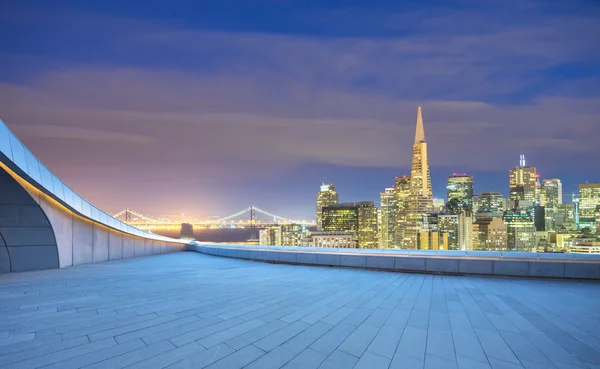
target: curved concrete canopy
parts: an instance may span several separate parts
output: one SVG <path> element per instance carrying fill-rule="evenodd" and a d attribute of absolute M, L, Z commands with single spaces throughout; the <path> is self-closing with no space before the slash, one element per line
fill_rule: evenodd
<path fill-rule="evenodd" d="M 174 239 L 143 231 L 111 216 L 91 204 L 63 183 L 29 151 L 0 119 L 0 272 L 43 269 L 124 258 L 133 256 L 155 254 L 172 251 L 181 250 L 186 241 Z M 52 247 L 52 250 L 39 248 L 41 246 Z M 17 260 L 12 260 L 18 254 Z"/>

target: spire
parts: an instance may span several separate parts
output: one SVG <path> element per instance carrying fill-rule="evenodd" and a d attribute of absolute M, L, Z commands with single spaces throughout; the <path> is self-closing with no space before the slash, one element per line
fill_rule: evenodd
<path fill-rule="evenodd" d="M 417 144 L 421 142 L 425 142 L 425 137 L 422 117 L 421 106 L 418 107 L 417 118 L 416 128 L 415 139 L 415 144 Z"/>

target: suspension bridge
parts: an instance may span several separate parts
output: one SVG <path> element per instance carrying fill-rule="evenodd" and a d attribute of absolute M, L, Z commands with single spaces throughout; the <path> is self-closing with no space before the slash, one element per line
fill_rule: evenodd
<path fill-rule="evenodd" d="M 262 228 L 274 225 L 291 224 L 314 225 L 314 221 L 299 220 L 289 219 L 272 213 L 253 205 L 230 215 L 216 219 L 212 219 L 203 221 L 174 220 L 163 218 L 154 218 L 135 211 L 130 209 L 125 209 L 112 216 L 122 220 L 141 229 L 148 230 L 179 230 L 182 223 L 191 223 L 195 229 L 202 228 Z"/>

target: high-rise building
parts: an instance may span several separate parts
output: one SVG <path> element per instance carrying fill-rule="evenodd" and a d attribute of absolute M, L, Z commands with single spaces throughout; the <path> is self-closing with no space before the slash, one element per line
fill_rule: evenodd
<path fill-rule="evenodd" d="M 283 226 L 279 225 L 274 225 L 276 226 L 271 226 L 266 228 L 259 231 L 259 245 L 267 246 L 272 245 L 279 246 L 283 246 Z"/>
<path fill-rule="evenodd" d="M 472 216 L 470 212 L 459 212 L 461 213 L 449 214 L 439 214 L 438 219 L 438 229 L 441 234 L 447 234 L 448 239 L 447 246 L 447 250 L 473 250 L 473 230 L 472 226 L 473 222 Z"/>
<path fill-rule="evenodd" d="M 600 183 L 588 183 L 579 185 L 579 219 L 578 226 L 581 230 L 587 228 L 594 232 L 596 231 L 596 213 L 600 207 Z"/>
<path fill-rule="evenodd" d="M 322 227 L 323 231 L 332 232 L 347 232 L 357 239 L 358 237 L 358 209 L 354 203 L 343 203 L 339 204 L 334 204 L 322 207 Z"/>
<path fill-rule="evenodd" d="M 517 201 L 525 200 L 535 202 L 537 198 L 536 196 L 537 180 L 536 167 L 526 166 L 525 156 L 521 154 L 519 166 L 512 169 L 509 174 L 510 194 L 510 200 Z"/>
<path fill-rule="evenodd" d="M 281 246 L 301 246 L 303 239 L 307 236 L 308 232 L 307 228 L 305 226 L 298 224 L 286 224 L 281 226 Z"/>
<path fill-rule="evenodd" d="M 394 238 L 393 243 L 389 244 L 389 247 L 397 248 L 402 247 L 403 241 L 406 233 L 408 214 L 408 207 L 410 195 L 410 176 L 404 176 L 396 177 L 396 181 L 394 187 L 394 191 L 396 199 L 396 224 L 394 232 Z"/>
<path fill-rule="evenodd" d="M 451 201 L 452 199 L 456 199 L 461 207 L 467 210 L 472 211 L 473 207 L 472 205 L 473 191 L 473 177 L 469 175 L 463 174 L 455 174 L 452 176 L 448 177 L 447 182 L 446 191 L 447 189 L 447 201 Z"/>
<path fill-rule="evenodd" d="M 346 233 L 348 232 L 311 232 L 311 234 L 303 239 L 302 246 L 311 247 L 318 247 L 341 248 L 357 248 L 357 243 L 355 237 L 351 234 Z"/>
<path fill-rule="evenodd" d="M 423 216 L 433 211 L 433 200 L 427 150 L 427 145 L 424 132 L 421 107 L 419 105 L 417 113 L 417 117 L 415 139 L 413 147 L 413 153 L 410 183 L 410 192 L 408 200 L 408 212 L 406 222 L 406 229 L 402 244 L 402 248 L 407 249 L 416 249 L 418 244 L 418 238 L 421 230 L 420 225 Z"/>
<path fill-rule="evenodd" d="M 507 251 L 507 225 L 501 220 L 503 218 L 495 217 L 493 218 L 485 218 L 479 219 L 473 223 L 473 235 L 474 249 L 485 251 Z"/>
<path fill-rule="evenodd" d="M 507 246 L 510 251 L 531 252 L 536 249 L 536 229 L 531 214 L 527 211 L 523 209 L 514 209 L 505 212 L 503 220 L 507 227 Z"/>
<path fill-rule="evenodd" d="M 506 199 L 498 192 L 484 192 L 477 197 L 477 206 L 473 211 L 479 212 L 499 214 L 500 218 L 506 209 Z"/>
<path fill-rule="evenodd" d="M 379 244 L 378 240 L 377 219 L 377 208 L 375 207 L 373 202 L 357 202 L 356 207 L 358 211 L 358 248 L 378 248 Z"/>
<path fill-rule="evenodd" d="M 395 237 L 396 221 L 397 205 L 396 196 L 394 192 L 394 188 L 386 188 L 385 191 L 380 194 L 381 198 L 380 219 L 379 225 L 380 237 L 380 248 L 386 248 L 395 247 Z"/>
<path fill-rule="evenodd" d="M 323 184 L 320 186 L 320 190 L 317 195 L 316 204 L 317 231 L 322 229 L 322 208 L 325 206 L 333 205 L 338 203 L 338 195 L 335 189 L 333 184 Z"/>

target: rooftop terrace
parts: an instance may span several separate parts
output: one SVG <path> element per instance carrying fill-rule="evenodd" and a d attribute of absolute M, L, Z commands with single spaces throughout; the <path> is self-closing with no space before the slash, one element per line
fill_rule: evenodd
<path fill-rule="evenodd" d="M 64 269 L 0 275 L 0 367 L 15 368 L 117 368 L 126 367 L 153 368 L 239 368 L 465 368 L 600 368 L 600 283 L 591 281 L 412 274 L 371 270 L 276 264 L 212 256 L 191 252 L 177 253 L 77 266 Z"/>

